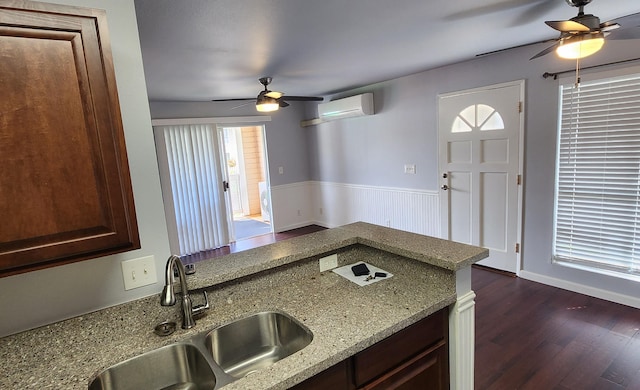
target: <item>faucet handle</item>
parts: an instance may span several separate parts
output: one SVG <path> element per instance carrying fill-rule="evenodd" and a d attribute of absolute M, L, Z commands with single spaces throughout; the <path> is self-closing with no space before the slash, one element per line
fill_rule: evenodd
<path fill-rule="evenodd" d="M 203 314 L 204 312 L 210 308 L 210 307 L 206 290 L 205 292 L 204 290 L 203 293 L 205 300 L 205 304 L 203 305 L 197 305 L 192 308 L 192 314 L 195 316 Z"/>

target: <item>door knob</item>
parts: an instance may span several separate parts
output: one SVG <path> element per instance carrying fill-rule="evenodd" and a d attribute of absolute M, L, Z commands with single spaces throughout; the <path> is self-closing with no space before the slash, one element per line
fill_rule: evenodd
<path fill-rule="evenodd" d="M 446 185 L 443 185 L 441 188 L 441 189 L 446 191 L 447 190 L 450 188 Z"/>

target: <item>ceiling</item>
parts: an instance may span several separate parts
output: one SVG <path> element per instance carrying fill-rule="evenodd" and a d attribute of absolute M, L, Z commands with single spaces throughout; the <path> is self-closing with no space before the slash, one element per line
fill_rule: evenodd
<path fill-rule="evenodd" d="M 560 35 L 544 24 L 544 20 L 565 20 L 577 15 L 578 9 L 567 5 L 566 0 L 486 0 L 464 1 L 437 0 L 192 0 L 135 0 L 136 10 L 149 99 L 153 101 L 206 101 L 217 99 L 255 97 L 262 88 L 258 81 L 260 76 L 273 76 L 271 89 L 299 96 L 322 96 L 474 58 L 479 54 L 554 38 Z M 584 9 L 605 21 L 640 12 L 639 0 L 595 0 Z M 532 46 L 531 56 L 541 49 Z"/>

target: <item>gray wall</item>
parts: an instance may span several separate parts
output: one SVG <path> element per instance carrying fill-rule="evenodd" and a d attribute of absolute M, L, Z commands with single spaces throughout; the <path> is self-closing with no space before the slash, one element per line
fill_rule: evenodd
<path fill-rule="evenodd" d="M 161 290 L 162 283 L 136 289 L 124 291 L 120 261 L 151 255 L 155 256 L 158 280 L 162 281 L 162 266 L 170 253 L 168 243 L 149 111 L 133 0 L 104 1 L 98 0 L 50 0 L 56 3 L 106 9 L 129 161 L 142 248 L 138 250 L 0 279 L 0 310 L 4 320 L 0 322 L 0 336 L 13 333 L 142 297 L 157 293 Z"/>
<path fill-rule="evenodd" d="M 558 82 L 551 79 L 543 79 L 542 74 L 547 71 L 556 72 L 575 68 L 575 62 L 558 60 L 553 54 L 530 62 L 530 57 L 546 46 L 538 45 L 509 51 L 400 78 L 351 91 L 342 95 L 373 91 L 377 115 L 320 124 L 309 131 L 311 176 L 313 180 L 367 185 L 437 190 L 439 183 L 437 149 L 437 96 L 440 94 L 522 79 L 526 80 L 525 114 L 524 219 L 522 249 L 523 270 L 543 277 L 562 280 L 566 286 L 574 283 L 632 297 L 637 297 L 637 283 L 571 269 L 551 264 L 556 138 L 558 107 Z M 582 61 L 582 66 L 586 66 L 632 58 L 638 54 L 638 41 L 613 41 L 607 43 L 603 51 Z M 417 175 L 403 174 L 404 163 L 416 163 Z"/>
<path fill-rule="evenodd" d="M 264 122 L 265 128 L 270 182 L 271 186 L 281 185 L 305 181 L 309 179 L 310 173 L 309 168 L 307 131 L 300 127 L 300 122 L 303 118 L 304 103 L 292 102 L 290 106 L 271 114 L 271 121 Z M 233 102 L 218 103 L 208 102 L 162 102 L 150 101 L 151 115 L 153 119 L 184 118 L 234 117 L 257 116 L 253 103 L 242 107 L 234 108 L 243 103 Z M 278 167 L 283 167 L 283 174 L 279 174 Z"/>

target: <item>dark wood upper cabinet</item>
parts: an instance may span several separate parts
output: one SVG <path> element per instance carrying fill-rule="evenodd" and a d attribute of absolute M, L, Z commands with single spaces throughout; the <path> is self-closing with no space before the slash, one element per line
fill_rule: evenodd
<path fill-rule="evenodd" d="M 26 1 L 6 1 L 0 8 L 0 277 L 140 248 L 140 244 L 108 31 L 105 11 Z"/>

